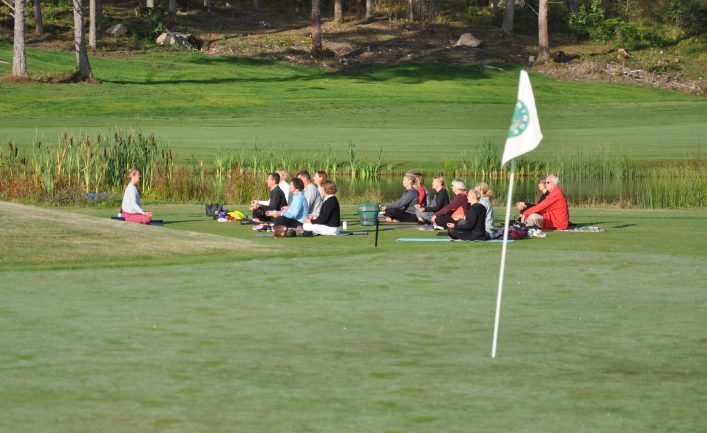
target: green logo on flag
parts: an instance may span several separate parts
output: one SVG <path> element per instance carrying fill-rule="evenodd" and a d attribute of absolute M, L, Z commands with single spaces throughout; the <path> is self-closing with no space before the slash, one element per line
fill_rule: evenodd
<path fill-rule="evenodd" d="M 530 115 L 526 107 L 521 100 L 518 100 L 516 104 L 508 134 L 508 138 L 512 138 L 521 135 L 526 129 L 528 127 Z"/>

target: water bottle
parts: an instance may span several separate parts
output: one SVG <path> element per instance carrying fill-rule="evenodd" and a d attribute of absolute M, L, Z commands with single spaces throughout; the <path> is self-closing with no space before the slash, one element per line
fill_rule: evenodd
<path fill-rule="evenodd" d="M 343 230 L 347 230 L 348 228 L 347 224 L 347 220 L 343 220 L 342 224 L 342 228 Z"/>

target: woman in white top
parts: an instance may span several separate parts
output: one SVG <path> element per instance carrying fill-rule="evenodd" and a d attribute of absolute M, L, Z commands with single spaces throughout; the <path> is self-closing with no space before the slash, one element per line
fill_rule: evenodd
<path fill-rule="evenodd" d="M 126 221 L 144 224 L 150 224 L 152 217 L 152 212 L 143 210 L 139 193 L 136 185 L 140 182 L 140 173 L 136 168 L 131 168 L 127 174 L 129 181 L 124 194 L 121 207 L 121 212 Z"/>

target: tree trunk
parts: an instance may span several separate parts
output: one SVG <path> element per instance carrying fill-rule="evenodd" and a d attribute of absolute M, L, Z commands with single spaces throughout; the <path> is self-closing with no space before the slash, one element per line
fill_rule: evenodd
<path fill-rule="evenodd" d="M 13 61 L 12 76 L 17 77 L 27 77 L 26 66 L 26 60 L 24 26 L 24 0 L 15 0 L 13 13 L 14 19 Z"/>
<path fill-rule="evenodd" d="M 169 0 L 168 3 L 168 13 L 171 15 L 176 15 L 177 7 L 177 1 L 175 0 Z"/>
<path fill-rule="evenodd" d="M 96 40 L 96 0 L 89 0 L 89 43 L 88 43 L 91 48 L 95 49 L 97 45 Z"/>
<path fill-rule="evenodd" d="M 575 13 L 579 11 L 580 1 L 581 0 L 567 0 L 567 7 L 569 12 L 573 12 Z"/>
<path fill-rule="evenodd" d="M 203 5 L 205 9 L 210 10 L 211 10 L 212 4 L 212 0 L 204 0 Z"/>
<path fill-rule="evenodd" d="M 366 0 L 366 13 L 365 17 L 367 21 L 369 21 L 373 19 L 373 0 Z"/>
<path fill-rule="evenodd" d="M 319 56 L 322 50 L 321 33 L 320 5 L 320 0 L 312 0 L 312 27 L 311 34 L 312 44 L 310 53 L 314 56 Z"/>
<path fill-rule="evenodd" d="M 435 0 L 429 0 L 429 9 L 430 19 L 434 19 L 435 16 L 436 6 Z"/>
<path fill-rule="evenodd" d="M 146 0 L 146 7 L 149 8 L 154 8 L 155 6 L 155 0 Z"/>
<path fill-rule="evenodd" d="M 499 4 L 499 0 L 492 0 L 493 10 L 495 19 L 495 23 L 497 26 L 501 23 Z"/>
<path fill-rule="evenodd" d="M 96 4 L 96 24 L 97 32 L 101 32 L 103 21 L 103 0 L 95 0 Z"/>
<path fill-rule="evenodd" d="M 505 33 L 510 35 L 513 31 L 514 21 L 514 14 L 515 0 L 507 0 L 505 9 L 504 14 L 502 28 Z"/>
<path fill-rule="evenodd" d="M 35 34 L 39 36 L 43 35 L 44 31 L 40 0 L 34 0 L 34 5 L 35 27 Z"/>
<path fill-rule="evenodd" d="M 335 0 L 334 5 L 334 22 L 340 23 L 344 21 L 343 18 L 343 9 L 342 0 Z"/>
<path fill-rule="evenodd" d="M 73 0 L 74 30 L 74 42 L 77 64 L 77 68 L 79 75 L 82 79 L 88 79 L 92 78 L 92 70 L 88 58 L 85 37 L 83 18 L 84 10 L 82 0 Z"/>
<path fill-rule="evenodd" d="M 256 11 L 260 9 L 260 0 L 253 0 L 253 7 Z"/>
<path fill-rule="evenodd" d="M 546 62 L 550 59 L 549 43 L 548 20 L 547 22 L 548 10 L 548 0 L 539 0 L 538 19 L 538 30 L 539 52 L 537 62 L 541 64 Z"/>
<path fill-rule="evenodd" d="M 413 22 L 414 20 L 414 0 L 408 0 L 408 20 L 409 22 Z"/>

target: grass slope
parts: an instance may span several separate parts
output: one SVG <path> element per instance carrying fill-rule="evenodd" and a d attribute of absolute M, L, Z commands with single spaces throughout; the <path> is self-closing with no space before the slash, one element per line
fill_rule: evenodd
<path fill-rule="evenodd" d="M 257 254 L 259 250 L 267 252 L 267 248 L 260 248 L 248 240 L 236 240 L 218 235 L 184 231 L 166 231 L 158 227 L 133 224 L 88 215 L 68 214 L 64 211 L 0 202 L 0 223 L 3 227 L 0 237 L 4 252 L 0 257 L 0 267 L 66 267 L 108 265 L 124 261 L 133 265 L 140 261 L 156 261 L 180 258 L 190 258 L 198 254 L 209 256 L 248 250 L 250 255 Z"/>
<path fill-rule="evenodd" d="M 216 223 L 201 217 L 198 206 L 167 206 L 154 209 L 174 224 L 146 229 L 142 236 L 127 235 L 136 248 L 151 249 L 156 241 L 146 230 L 179 239 L 184 231 L 246 239 L 268 250 L 268 259 L 244 257 L 244 249 L 216 255 L 194 250 L 190 257 L 172 256 L 161 262 L 116 253 L 110 265 L 111 248 L 103 256 L 82 256 L 89 267 L 75 269 L 67 262 L 55 270 L 41 266 L 64 243 L 101 241 L 104 232 L 76 232 L 71 220 L 89 221 L 74 213 L 54 226 L 34 258 L 36 266 L 0 265 L 4 301 L 0 304 L 0 430 L 18 432 L 703 432 L 706 377 L 704 211 L 577 210 L 573 221 L 599 224 L 609 229 L 605 234 L 552 233 L 548 238 L 511 243 L 498 360 L 489 358 L 500 244 L 456 243 L 455 244 L 401 244 L 393 241 L 402 236 L 433 236 L 421 231 L 383 230 L 379 249 L 373 249 L 371 236 L 338 238 L 255 239 L 248 226 Z M 4 227 L 21 226 L 29 213 L 2 213 Z M 31 246 L 15 243 L 2 254 L 12 255 Z M 108 212 L 82 209 L 82 213 L 106 216 Z"/>
<path fill-rule="evenodd" d="M 518 73 L 465 65 L 412 63 L 394 67 L 372 66 L 357 74 L 335 74 L 308 67 L 261 60 L 206 56 L 197 53 L 155 52 L 121 58 L 93 56 L 91 60 L 96 76 L 104 82 L 100 85 L 62 84 L 3 84 L 0 88 L 0 121 L 3 125 L 0 141 L 15 139 L 26 146 L 34 137 L 53 142 L 61 131 L 107 132 L 110 127 L 134 128 L 138 126 L 174 147 L 183 159 L 193 154 L 201 158 L 213 158 L 216 148 L 250 148 L 254 145 L 282 147 L 286 151 L 303 152 L 329 145 L 343 159 L 351 142 L 366 156 L 373 157 L 383 145 L 385 161 L 440 166 L 443 160 L 454 158 L 487 140 L 503 143 L 516 95 Z M 707 103 L 705 99 L 645 88 L 607 84 L 553 81 L 538 74 L 532 77 L 545 136 L 543 145 L 534 156 L 538 158 L 561 150 L 594 149 L 641 158 L 680 158 L 688 154 L 704 154 L 704 137 L 707 132 Z M 28 50 L 30 72 L 37 74 L 68 72 L 74 67 L 71 53 Z M 11 46 L 0 44 L 0 56 L 11 57 Z M 0 65 L 0 73 L 9 72 L 9 65 Z"/>

